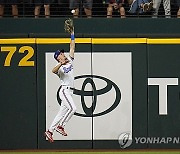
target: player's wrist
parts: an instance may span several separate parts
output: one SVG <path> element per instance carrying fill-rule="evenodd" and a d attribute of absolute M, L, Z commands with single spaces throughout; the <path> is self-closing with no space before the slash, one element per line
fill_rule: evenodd
<path fill-rule="evenodd" d="M 71 40 L 75 40 L 75 36 L 74 33 L 71 33 Z"/>

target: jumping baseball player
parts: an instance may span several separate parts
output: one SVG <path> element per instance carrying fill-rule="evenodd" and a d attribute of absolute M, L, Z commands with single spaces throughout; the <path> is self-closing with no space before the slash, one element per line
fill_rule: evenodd
<path fill-rule="evenodd" d="M 47 131 L 44 134 L 49 141 L 50 143 L 54 142 L 53 137 L 54 130 L 55 130 L 59 133 L 64 136 L 67 136 L 67 134 L 64 129 L 64 128 L 67 123 L 71 118 L 75 112 L 76 111 L 76 107 L 72 97 L 74 84 L 73 68 L 73 64 L 75 47 L 74 27 L 67 27 L 69 28 L 68 30 L 71 35 L 70 48 L 69 56 L 67 57 L 65 56 L 63 48 L 62 50 L 57 50 L 54 54 L 54 58 L 58 61 L 57 65 L 53 68 L 52 72 L 56 74 L 59 78 L 61 82 L 61 84 L 59 94 L 61 100 L 61 104 L 60 109 L 58 113 L 54 119 L 51 125 Z"/>

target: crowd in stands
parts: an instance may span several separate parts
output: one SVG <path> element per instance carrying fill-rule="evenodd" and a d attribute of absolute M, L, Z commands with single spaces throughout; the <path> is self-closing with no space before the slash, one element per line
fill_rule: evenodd
<path fill-rule="evenodd" d="M 38 18 L 43 17 L 47 18 L 52 17 L 64 17 L 73 16 L 74 18 L 83 17 L 91 18 L 92 17 L 105 17 L 109 18 L 116 17 L 124 18 L 131 17 L 146 17 L 157 18 L 161 17 L 168 18 L 180 18 L 180 0 L 0 0 L 0 18 L 5 17 L 12 17 L 16 18 L 21 17 L 31 17 Z"/>

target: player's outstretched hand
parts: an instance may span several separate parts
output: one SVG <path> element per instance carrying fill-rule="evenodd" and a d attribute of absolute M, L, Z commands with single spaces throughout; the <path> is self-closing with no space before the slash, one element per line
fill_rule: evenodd
<path fill-rule="evenodd" d="M 73 21 L 70 17 L 69 19 L 66 19 L 64 24 L 64 28 L 65 32 L 70 33 L 71 34 L 74 30 L 74 26 Z"/>

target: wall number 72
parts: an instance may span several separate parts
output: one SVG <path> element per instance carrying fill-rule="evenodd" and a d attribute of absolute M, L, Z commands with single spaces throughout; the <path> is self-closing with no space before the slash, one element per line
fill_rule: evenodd
<path fill-rule="evenodd" d="M 27 55 L 24 56 L 20 61 L 18 65 L 19 66 L 34 66 L 34 61 L 28 61 L 34 54 L 34 49 L 30 46 L 23 46 L 19 49 L 19 53 L 24 53 L 26 51 L 28 52 Z M 4 64 L 4 66 L 10 66 L 11 60 L 13 55 L 17 49 L 16 47 L 11 47 L 5 46 L 7 47 L 1 47 L 1 52 L 9 52 L 6 57 Z"/>

